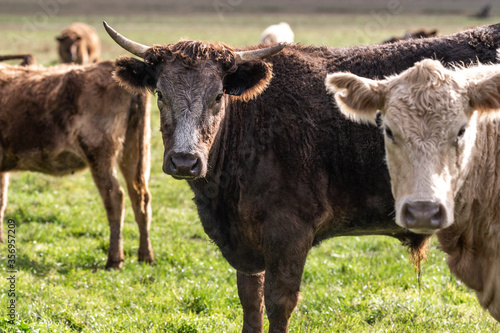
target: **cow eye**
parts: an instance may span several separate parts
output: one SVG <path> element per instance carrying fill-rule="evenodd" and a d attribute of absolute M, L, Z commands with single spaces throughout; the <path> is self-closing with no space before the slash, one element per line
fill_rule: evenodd
<path fill-rule="evenodd" d="M 394 137 L 392 131 L 389 129 L 391 128 L 385 127 L 384 131 L 386 136 L 391 140 L 394 140 Z"/>
<path fill-rule="evenodd" d="M 162 100 L 163 98 L 163 96 L 161 92 L 157 90 L 156 91 L 156 92 L 158 100 Z"/>
<path fill-rule="evenodd" d="M 457 140 L 461 139 L 464 136 L 466 129 L 464 125 L 459 131 L 457 135 Z"/>
<path fill-rule="evenodd" d="M 223 93 L 219 93 L 216 97 L 215 101 L 218 103 L 220 102 L 223 96 Z"/>

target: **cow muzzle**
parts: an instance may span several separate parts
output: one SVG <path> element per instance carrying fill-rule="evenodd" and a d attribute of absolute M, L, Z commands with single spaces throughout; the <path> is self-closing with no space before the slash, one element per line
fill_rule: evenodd
<path fill-rule="evenodd" d="M 447 222 L 446 209 L 441 203 L 433 201 L 408 201 L 403 204 L 400 215 L 400 219 L 402 226 L 411 230 L 412 232 L 424 234 L 431 234 L 438 230 L 447 226 Z"/>
<path fill-rule="evenodd" d="M 193 180 L 201 176 L 202 170 L 202 162 L 200 157 L 196 155 L 183 153 L 170 153 L 165 156 L 163 166 L 163 171 L 167 174 L 172 175 L 174 178 L 179 179 Z"/>

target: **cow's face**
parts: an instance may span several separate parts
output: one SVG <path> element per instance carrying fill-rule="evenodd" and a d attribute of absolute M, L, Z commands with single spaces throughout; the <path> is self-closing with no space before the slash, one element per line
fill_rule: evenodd
<path fill-rule="evenodd" d="M 178 179 L 192 180 L 206 175 L 209 165 L 209 154 L 216 139 L 226 112 L 226 106 L 230 98 L 236 98 L 246 101 L 258 96 L 267 86 L 272 76 L 271 66 L 260 59 L 278 52 L 285 46 L 281 45 L 264 49 L 241 52 L 236 52 L 224 44 L 183 41 L 176 44 L 150 47 L 139 45 L 140 52 L 131 50 L 130 43 L 138 47 L 137 43 L 124 39 L 107 26 L 108 33 L 122 46 L 133 53 L 142 57 L 144 61 L 131 58 L 123 58 L 116 61 L 117 69 L 114 76 L 123 84 L 131 89 L 148 89 L 156 92 L 161 116 L 161 130 L 165 149 L 164 154 L 163 171 Z"/>
<path fill-rule="evenodd" d="M 396 201 L 396 223 L 415 232 L 430 233 L 434 230 L 447 227 L 453 223 L 454 197 L 460 187 L 460 181 L 467 170 L 475 137 L 475 117 L 469 118 L 466 91 L 453 81 L 444 83 L 435 89 L 431 87 L 425 87 L 421 90 L 417 87 L 405 84 L 395 85 L 388 95 L 382 117 L 381 125 L 384 133 L 387 165 L 391 176 L 392 191 Z M 417 93 L 406 94 L 413 91 Z"/>
<path fill-rule="evenodd" d="M 155 89 L 157 96 L 158 107 L 160 111 L 161 123 L 160 130 L 162 134 L 165 151 L 164 152 L 163 171 L 177 178 L 191 179 L 204 176 L 207 172 L 209 151 L 215 139 L 225 112 L 224 105 L 228 99 L 224 96 L 223 82 L 224 72 L 216 63 L 206 62 L 195 70 L 187 68 L 175 63 L 162 66 L 160 70 Z"/>
<path fill-rule="evenodd" d="M 84 62 L 84 58 L 83 51 L 84 47 L 82 45 L 83 42 L 81 37 L 76 35 L 67 35 L 56 38 L 59 44 L 59 52 L 62 62 L 67 63 L 74 63 L 81 64 Z"/>
<path fill-rule="evenodd" d="M 418 233 L 430 233 L 449 226 L 454 222 L 454 199 L 472 165 L 479 112 L 500 105 L 499 87 L 500 83 L 500 68 L 496 67 L 496 74 L 479 82 L 468 75 L 474 74 L 473 70 L 454 71 L 446 70 L 438 61 L 426 60 L 399 75 L 383 81 L 370 80 L 357 77 L 351 74 L 333 74 L 327 78 L 327 86 L 336 92 L 336 100 L 342 112 L 350 117 L 359 121 L 366 120 L 374 121 L 377 110 L 381 111 L 381 125 L 384 135 L 387 163 L 391 178 L 392 188 L 396 207 L 396 224 Z"/>

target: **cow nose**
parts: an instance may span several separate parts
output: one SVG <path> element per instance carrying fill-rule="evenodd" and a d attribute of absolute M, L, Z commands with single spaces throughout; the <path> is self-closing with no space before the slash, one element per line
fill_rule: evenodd
<path fill-rule="evenodd" d="M 402 211 L 403 222 L 406 228 L 417 231 L 427 231 L 431 232 L 443 227 L 446 221 L 446 213 L 443 205 L 437 202 L 427 201 L 411 201 L 404 204 Z"/>
<path fill-rule="evenodd" d="M 201 164 L 198 158 L 194 155 L 188 154 L 176 153 L 171 156 L 169 160 L 169 171 L 168 173 L 177 178 L 190 179 L 196 178 L 200 175 L 201 171 Z"/>

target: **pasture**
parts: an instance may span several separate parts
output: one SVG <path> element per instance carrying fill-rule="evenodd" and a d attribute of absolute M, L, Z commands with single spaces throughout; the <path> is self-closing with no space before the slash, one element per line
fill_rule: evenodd
<path fill-rule="evenodd" d="M 161 172 L 163 148 L 159 131 L 159 112 L 153 100 L 152 113 L 152 159 L 150 185 L 153 211 L 151 234 L 156 260 L 153 266 L 137 263 L 138 232 L 128 197 L 124 231 L 125 264 L 121 271 L 105 271 L 109 233 L 105 211 L 90 174 L 86 171 L 61 179 L 33 173 L 12 174 L 6 217 L 16 221 L 16 275 L 15 288 L 17 317 L 13 326 L 7 314 L 10 269 L 7 265 L 8 245 L 0 243 L 0 332 L 212 332 L 240 332 L 242 313 L 236 289 L 236 274 L 205 234 L 198 219 L 190 190 L 185 181 L 177 181 Z M 328 240 L 312 250 L 308 258 L 302 282 L 302 298 L 290 321 L 290 332 L 499 332 L 500 325 L 481 309 L 474 294 L 452 276 L 446 265 L 444 254 L 437 249 L 435 239 L 431 244 L 427 260 L 423 263 L 420 283 L 404 249 L 396 240 L 386 237 L 342 237 Z M 306 44 L 325 44 L 331 46 L 345 46 L 379 42 L 388 37 L 423 27 L 438 29 L 441 34 L 451 33 L 473 26 L 500 22 L 500 16 L 481 21 L 463 16 L 368 15 L 300 14 L 277 15 L 227 13 L 120 16 L 101 15 L 83 16 L 53 16 L 43 20 L 31 15 L 0 15 L 0 48 L 2 54 L 32 52 L 40 65 L 57 64 L 55 35 L 74 20 L 89 23 L 97 29 L 102 42 L 103 59 L 113 59 L 126 54 L 106 35 L 101 23 L 104 19 L 126 36 L 143 44 L 172 43 L 182 38 L 222 41 L 235 47 L 256 43 L 261 32 L 269 24 L 287 21 L 295 32 L 296 41 Z"/>

